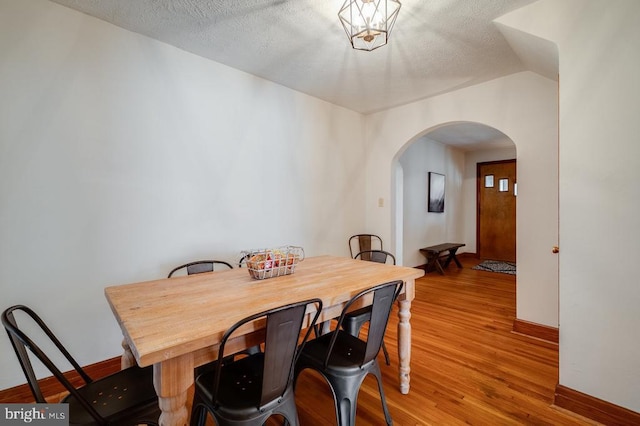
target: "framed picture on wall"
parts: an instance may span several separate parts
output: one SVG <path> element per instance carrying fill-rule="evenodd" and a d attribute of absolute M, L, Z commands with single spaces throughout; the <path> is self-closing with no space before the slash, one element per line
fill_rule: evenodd
<path fill-rule="evenodd" d="M 444 212 L 445 190 L 445 176 L 439 173 L 429 172 L 428 175 L 428 212 L 433 212 L 440 213 Z"/>

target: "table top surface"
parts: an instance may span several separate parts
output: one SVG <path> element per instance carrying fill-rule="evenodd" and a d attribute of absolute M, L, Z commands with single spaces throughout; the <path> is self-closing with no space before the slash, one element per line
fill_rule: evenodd
<path fill-rule="evenodd" d="M 107 287 L 105 291 L 106 298 L 139 365 L 146 366 L 217 344 L 225 331 L 236 322 L 252 314 L 290 303 L 317 297 L 322 299 L 325 308 L 342 304 L 360 291 L 382 283 L 396 280 L 411 281 L 424 275 L 424 271 L 419 269 L 351 259 L 346 257 L 320 256 L 305 259 L 298 264 L 293 274 L 264 280 L 251 279 L 246 268 L 242 268 Z M 411 285 L 403 297 L 409 300 L 414 299 L 414 289 Z"/>

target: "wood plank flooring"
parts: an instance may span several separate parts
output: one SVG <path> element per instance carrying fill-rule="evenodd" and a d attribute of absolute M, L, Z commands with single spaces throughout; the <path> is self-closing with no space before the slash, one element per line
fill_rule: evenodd
<path fill-rule="evenodd" d="M 511 331 L 515 315 L 515 277 L 511 275 L 471 270 L 477 262 L 474 258 L 462 259 L 464 268 L 449 267 L 444 276 L 431 272 L 416 282 L 416 298 L 412 305 L 412 332 L 411 389 L 409 395 L 402 395 L 398 389 L 396 341 L 397 307 L 394 311 L 385 340 L 391 354 L 392 366 L 386 366 L 381 353 L 380 360 L 387 402 L 395 425 L 515 425 L 524 424 L 547 425 L 593 425 L 597 423 L 551 405 L 558 374 L 558 345 L 516 334 Z M 321 376 L 308 370 L 300 376 L 296 394 L 301 425 L 336 425 L 331 392 Z M 374 377 L 369 376 L 365 381 L 359 395 L 357 417 L 358 426 L 385 424 Z"/>
<path fill-rule="evenodd" d="M 597 423 L 551 405 L 558 374 L 558 345 L 512 333 L 512 327 L 515 316 L 515 276 L 471 270 L 478 260 L 462 257 L 463 270 L 451 265 L 444 276 L 431 272 L 416 282 L 416 298 L 412 305 L 412 336 L 411 389 L 409 395 L 402 395 L 398 389 L 397 364 L 397 306 L 392 314 L 385 341 L 390 352 L 392 365 L 386 367 L 382 353 L 379 358 L 387 401 L 395 425 L 597 425 Z M 306 370 L 299 378 L 296 394 L 300 423 L 308 426 L 336 424 L 332 395 L 324 379 L 316 373 Z M 384 421 L 375 379 L 370 375 L 364 383 L 358 396 L 357 426 L 382 425 Z M 15 394 L 5 402 L 19 402 Z M 281 425 L 274 417 L 267 425 Z"/>

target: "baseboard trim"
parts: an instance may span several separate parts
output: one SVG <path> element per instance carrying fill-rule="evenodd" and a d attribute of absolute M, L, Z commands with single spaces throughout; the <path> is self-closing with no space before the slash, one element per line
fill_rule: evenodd
<path fill-rule="evenodd" d="M 26 383 L 15 387 L 0 390 L 0 403 L 33 403 L 34 399 L 30 389 L 29 385 Z M 121 357 L 117 357 L 106 360 L 83 367 L 87 373 L 91 378 L 96 379 L 115 373 L 121 369 Z M 38 380 L 41 389 L 45 398 L 53 397 L 67 390 L 52 376 Z M 82 380 L 78 374 L 73 371 L 64 373 L 73 384 L 81 384 Z"/>
<path fill-rule="evenodd" d="M 559 343 L 559 329 L 552 327 L 523 320 L 515 319 L 513 325 L 513 332 L 522 334 L 557 344 Z"/>
<path fill-rule="evenodd" d="M 468 252 L 464 252 L 462 253 L 458 253 L 455 255 L 459 258 L 470 258 L 479 259 L 478 255 L 475 253 Z"/>
<path fill-rule="evenodd" d="M 640 425 L 640 413 L 635 412 L 611 403 L 558 384 L 556 387 L 554 398 L 554 405 L 580 415 L 607 425 Z"/>

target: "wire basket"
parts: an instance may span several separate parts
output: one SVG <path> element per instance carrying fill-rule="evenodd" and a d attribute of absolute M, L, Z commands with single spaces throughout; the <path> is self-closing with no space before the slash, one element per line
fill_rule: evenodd
<path fill-rule="evenodd" d="M 274 248 L 242 251 L 242 258 L 246 263 L 247 268 L 251 277 L 260 280 L 286 275 L 293 274 L 298 263 L 304 259 L 304 251 L 302 247 L 292 246 L 284 246 Z"/>

